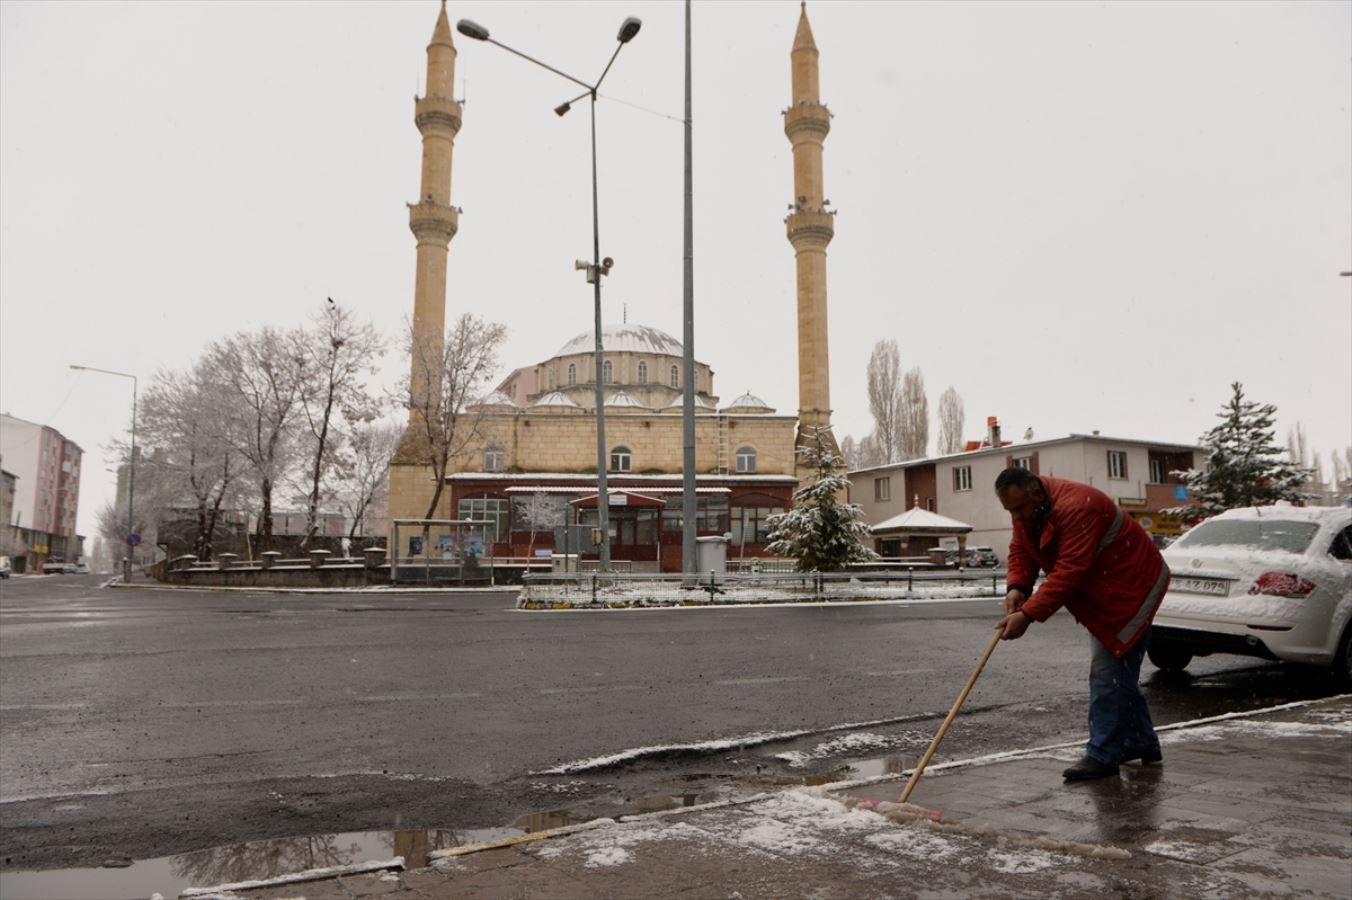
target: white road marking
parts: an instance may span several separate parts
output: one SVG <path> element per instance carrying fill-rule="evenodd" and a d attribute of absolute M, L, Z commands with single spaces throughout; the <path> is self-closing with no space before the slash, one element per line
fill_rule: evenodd
<path fill-rule="evenodd" d="M 712 683 L 716 685 L 738 686 L 808 681 L 808 677 L 800 676 L 764 676 L 746 678 L 717 680 Z"/>

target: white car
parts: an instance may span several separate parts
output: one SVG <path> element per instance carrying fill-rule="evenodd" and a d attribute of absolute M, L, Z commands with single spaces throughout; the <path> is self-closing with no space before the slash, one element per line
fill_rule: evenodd
<path fill-rule="evenodd" d="M 1154 621 L 1147 653 L 1153 664 L 1166 671 L 1182 671 L 1194 656 L 1227 653 L 1333 668 L 1336 678 L 1352 684 L 1352 507 L 1297 507 L 1283 504 L 1230 510 L 1200 523 L 1162 552 L 1173 578 Z"/>

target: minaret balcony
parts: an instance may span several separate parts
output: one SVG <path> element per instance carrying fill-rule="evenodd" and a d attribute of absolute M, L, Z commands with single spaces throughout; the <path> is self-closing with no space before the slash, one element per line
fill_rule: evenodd
<path fill-rule="evenodd" d="M 459 132 L 462 120 L 462 105 L 452 99 L 437 95 L 431 95 L 415 99 L 415 123 L 420 131 L 424 133 L 428 130 L 447 130 L 453 135 Z"/>
<path fill-rule="evenodd" d="M 428 239 L 441 239 L 448 243 L 458 231 L 458 210 L 454 207 L 437 203 L 429 199 L 417 204 L 409 204 L 409 228 L 419 240 Z"/>
<path fill-rule="evenodd" d="M 831 114 L 824 104 L 805 101 L 793 106 L 784 111 L 784 126 L 786 135 L 796 143 L 801 140 L 821 140 L 829 133 Z"/>
<path fill-rule="evenodd" d="M 801 242 L 807 246 L 818 245 L 823 248 L 830 242 L 834 235 L 834 216 L 829 212 L 822 210 L 815 211 L 799 210 L 786 217 L 785 221 L 788 240 L 797 248 Z"/>

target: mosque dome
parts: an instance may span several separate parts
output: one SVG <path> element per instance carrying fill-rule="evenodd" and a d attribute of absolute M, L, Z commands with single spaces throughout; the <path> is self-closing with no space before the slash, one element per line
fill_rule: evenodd
<path fill-rule="evenodd" d="M 495 390 L 480 400 L 470 406 L 471 410 L 482 411 L 504 408 L 516 409 L 518 407 L 510 398 L 500 391 Z"/>
<path fill-rule="evenodd" d="M 606 398 L 604 404 L 607 410 L 643 412 L 652 410 L 651 408 L 624 391 L 617 391 Z"/>
<path fill-rule="evenodd" d="M 702 395 L 697 393 L 694 398 L 694 405 L 696 414 L 716 413 L 715 407 Z M 678 396 L 673 401 L 662 408 L 660 412 L 669 413 L 683 413 L 684 409 L 683 402 L 683 398 Z"/>
<path fill-rule="evenodd" d="M 758 397 L 748 392 L 733 400 L 723 408 L 723 412 L 733 412 L 745 414 L 772 414 L 775 410 Z"/>
<path fill-rule="evenodd" d="M 674 356 L 683 356 L 683 345 L 670 335 L 658 329 L 647 326 L 629 324 L 603 325 L 602 334 L 603 350 L 608 353 L 630 352 Z M 559 357 L 595 351 L 594 331 L 589 329 L 567 342 L 554 356 Z"/>

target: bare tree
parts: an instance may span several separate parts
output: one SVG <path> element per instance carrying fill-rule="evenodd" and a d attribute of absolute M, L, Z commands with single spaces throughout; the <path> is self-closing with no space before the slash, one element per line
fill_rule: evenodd
<path fill-rule="evenodd" d="M 889 463 L 898 460 L 901 443 L 901 414 L 902 378 L 898 346 L 895 340 L 891 338 L 877 341 L 870 356 L 867 371 L 869 406 L 875 425 L 872 435 L 880 458 L 879 463 Z"/>
<path fill-rule="evenodd" d="M 310 376 L 302 385 L 300 405 L 309 452 L 305 531 L 301 547 L 307 549 L 317 530 L 322 483 L 334 467 L 338 442 L 333 433 L 339 416 L 343 422 L 352 423 L 374 419 L 376 404 L 365 383 L 365 376 L 374 374 L 373 364 L 384 352 L 383 341 L 370 324 L 359 322 L 353 313 L 328 299 L 322 310 L 314 316 L 314 326 L 299 333 L 297 344 Z"/>
<path fill-rule="evenodd" d="M 309 376 L 307 361 L 295 332 L 280 332 L 268 326 L 256 333 L 241 332 L 209 346 L 207 361 L 223 390 L 224 404 L 221 421 L 224 437 L 246 463 L 257 484 L 260 500 L 258 538 L 260 551 L 271 550 L 273 529 L 272 502 L 274 490 L 295 467 L 298 439 L 296 418 L 300 415 L 302 389 Z"/>
<path fill-rule="evenodd" d="M 841 440 L 839 445 L 840 453 L 845 465 L 847 472 L 854 470 L 860 467 L 858 461 L 858 446 L 853 436 L 847 434 Z"/>
<path fill-rule="evenodd" d="M 948 454 L 960 452 L 964 445 L 963 433 L 965 413 L 963 401 L 953 386 L 949 386 L 940 397 L 938 410 L 939 428 L 939 444 L 937 451 L 941 454 Z"/>
<path fill-rule="evenodd" d="M 870 433 L 860 440 L 856 448 L 856 456 L 859 468 L 866 468 L 885 464 L 888 460 L 884 458 L 877 439 L 874 433 Z"/>
<path fill-rule="evenodd" d="M 440 499 L 450 463 L 477 445 L 481 434 L 482 415 L 467 409 L 489 386 L 497 365 L 497 353 L 507 334 L 503 326 L 464 313 L 443 339 L 422 339 L 410 328 L 405 346 L 412 360 L 410 378 L 402 385 L 402 395 L 410 413 L 408 441 L 400 453 L 427 463 L 433 470 L 435 487 L 424 518 L 433 518 Z"/>
<path fill-rule="evenodd" d="M 901 387 L 898 418 L 900 430 L 899 453 L 902 460 L 926 457 L 928 445 L 928 402 L 925 391 L 923 376 L 919 367 L 913 367 L 904 376 Z"/>
<path fill-rule="evenodd" d="M 350 523 L 348 537 L 354 540 L 369 508 L 388 488 L 388 467 L 397 450 L 402 433 L 400 427 L 381 423 L 358 423 L 351 431 L 342 463 L 338 494 L 340 504 Z"/>

